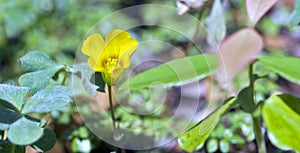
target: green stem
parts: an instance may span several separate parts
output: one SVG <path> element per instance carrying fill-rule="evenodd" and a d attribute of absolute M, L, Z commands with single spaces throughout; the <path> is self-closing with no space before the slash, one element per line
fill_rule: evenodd
<path fill-rule="evenodd" d="M 253 71 L 253 67 L 252 63 L 249 67 L 249 75 L 248 73 L 249 77 L 249 84 L 251 85 L 249 85 L 253 92 L 254 90 L 254 84 Z M 253 99 L 255 100 L 254 96 Z"/>
<path fill-rule="evenodd" d="M 116 134 L 117 129 L 116 120 L 113 108 L 112 95 L 112 90 L 111 86 L 108 86 L 109 99 L 110 109 L 112 120 L 114 133 Z"/>
<path fill-rule="evenodd" d="M 68 73 L 64 73 L 64 75 L 61 85 L 66 85 L 67 77 L 68 77 Z"/>
<path fill-rule="evenodd" d="M 117 121 L 115 117 L 113 105 L 112 89 L 111 86 L 108 86 L 109 99 L 110 109 L 112 120 L 113 127 L 114 133 L 114 140 L 116 141 L 120 141 L 122 137 L 119 132 L 119 130 L 117 126 Z"/>
<path fill-rule="evenodd" d="M 267 153 L 264 139 L 261 129 L 260 122 L 259 118 L 252 115 L 253 126 L 256 139 L 257 146 L 258 150 L 258 153 Z"/>
<path fill-rule="evenodd" d="M 195 42 L 199 33 L 200 27 L 200 22 L 205 10 L 205 8 L 211 5 L 211 2 L 206 2 L 199 12 L 197 18 L 196 28 L 191 40 L 191 42 L 190 40 L 186 48 L 186 54 L 187 56 L 190 50 L 193 46 L 194 42 Z"/>
<path fill-rule="evenodd" d="M 15 145 L 13 143 L 11 147 L 11 152 L 9 153 L 15 153 Z"/>
<path fill-rule="evenodd" d="M 256 141 L 258 152 L 259 153 L 267 153 L 266 148 L 266 147 L 263 135 L 261 129 L 260 121 L 259 116 L 255 115 L 252 113 L 253 128 L 255 135 Z M 253 65 L 252 63 L 249 67 L 249 85 L 251 89 L 253 92 L 253 101 L 255 102 L 254 85 L 253 69 Z"/>
<path fill-rule="evenodd" d="M 120 139 L 118 138 L 122 137 L 119 132 L 119 130 L 117 126 L 117 123 L 114 112 L 113 105 L 112 89 L 111 86 L 108 86 L 109 99 L 110 109 L 112 120 L 113 127 L 114 133 L 114 135 L 113 136 L 115 141 L 120 141 Z M 124 150 L 121 146 L 120 149 L 121 153 L 126 153 L 125 148 Z"/>

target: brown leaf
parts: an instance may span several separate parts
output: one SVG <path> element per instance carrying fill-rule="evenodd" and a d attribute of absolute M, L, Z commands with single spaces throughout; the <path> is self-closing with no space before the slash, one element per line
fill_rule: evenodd
<path fill-rule="evenodd" d="M 226 84 L 230 82 L 234 77 L 237 74 L 246 68 L 247 68 L 247 66 L 251 64 L 259 54 L 263 47 L 263 41 L 261 36 L 253 29 L 249 28 L 245 28 L 240 30 L 233 34 L 227 37 L 222 43 L 220 47 L 220 51 L 218 55 L 219 64 L 218 67 L 217 80 L 222 84 Z"/>

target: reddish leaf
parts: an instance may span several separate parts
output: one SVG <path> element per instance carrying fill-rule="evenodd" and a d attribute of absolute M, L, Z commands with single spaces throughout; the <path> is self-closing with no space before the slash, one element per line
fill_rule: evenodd
<path fill-rule="evenodd" d="M 222 43 L 220 47 L 220 51 L 218 55 L 219 65 L 218 70 L 218 74 L 217 78 L 220 83 L 227 83 L 232 80 L 234 76 L 244 69 L 250 64 L 251 64 L 263 48 L 263 42 L 261 37 L 254 29 L 248 28 L 244 28 L 246 29 L 242 29 L 235 33 L 227 37 Z"/>
<path fill-rule="evenodd" d="M 276 0 L 246 0 L 246 2 L 247 12 L 250 20 L 253 26 L 254 25 L 255 25 L 266 12 L 278 1 Z"/>

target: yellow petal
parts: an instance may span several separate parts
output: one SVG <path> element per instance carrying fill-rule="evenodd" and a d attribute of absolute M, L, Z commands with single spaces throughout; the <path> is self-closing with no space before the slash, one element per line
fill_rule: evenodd
<path fill-rule="evenodd" d="M 130 57 L 134 52 L 136 49 L 138 45 L 138 42 L 130 37 L 130 35 L 128 32 L 121 30 L 113 30 L 106 36 L 105 43 L 105 47 L 103 51 L 103 54 L 101 54 L 100 60 L 110 57 L 118 58 L 118 62 L 117 67 L 125 68 L 129 66 L 130 62 Z"/>
<path fill-rule="evenodd" d="M 137 47 L 138 43 L 137 41 L 131 38 L 129 33 L 125 31 L 121 30 L 113 30 L 107 34 L 105 41 L 105 50 L 110 50 L 110 53 L 114 52 L 115 53 L 118 55 L 122 54 L 123 52 L 127 52 L 130 56 L 132 55 L 134 50 L 135 49 L 132 49 L 133 51 L 129 52 L 126 51 L 130 48 L 132 48 Z"/>
<path fill-rule="evenodd" d="M 88 36 L 84 42 L 83 43 L 81 49 L 83 54 L 84 54 L 90 57 L 95 61 L 97 61 L 97 59 L 101 53 L 103 49 L 104 45 L 104 41 L 101 35 L 97 34 L 93 34 L 89 36 Z"/>
<path fill-rule="evenodd" d="M 121 76 L 125 69 L 123 68 L 116 68 L 118 69 L 114 69 L 112 73 L 112 76 L 110 77 L 117 79 Z"/>
<path fill-rule="evenodd" d="M 124 55 L 122 54 L 127 55 L 131 56 L 133 53 L 134 53 L 138 46 L 138 42 L 135 40 L 131 38 L 124 40 L 124 42 L 122 43 L 124 43 L 121 47 L 121 52 L 119 56 L 120 57 Z"/>
<path fill-rule="evenodd" d="M 123 56 L 119 57 L 118 63 L 116 64 L 116 68 L 124 68 L 122 69 L 127 68 L 128 68 L 130 64 L 130 56 L 124 54 Z"/>
<path fill-rule="evenodd" d="M 82 48 L 82 52 L 91 57 L 87 60 L 89 65 L 95 72 L 102 72 L 104 80 L 108 85 L 113 85 L 118 79 L 124 71 L 130 64 L 130 57 L 134 52 L 138 46 L 138 42 L 132 38 L 131 38 L 129 33 L 125 31 L 121 30 L 113 30 L 108 33 L 104 42 L 102 38 L 99 34 L 94 34 L 88 37 L 84 42 Z"/>
<path fill-rule="evenodd" d="M 125 69 L 121 69 L 123 68 L 119 69 L 114 69 L 112 73 L 113 74 L 109 73 L 111 72 L 105 71 L 102 72 L 104 81 L 109 85 L 115 85 L 119 78 L 121 76 Z"/>
<path fill-rule="evenodd" d="M 95 67 L 96 69 L 95 64 L 95 63 L 93 59 L 92 58 L 88 58 L 88 61 L 87 61 L 90 68 L 95 71 Z"/>
<path fill-rule="evenodd" d="M 91 69 L 96 72 L 103 72 L 104 71 L 104 67 L 98 62 L 99 63 L 95 63 L 95 61 L 91 58 L 88 59 L 88 64 Z"/>
<path fill-rule="evenodd" d="M 124 38 L 130 38 L 130 34 L 127 32 L 123 30 L 117 29 L 116 30 L 112 30 L 106 35 L 105 39 L 105 43 L 108 43 L 109 42 L 117 36 L 119 37 L 122 36 Z"/>

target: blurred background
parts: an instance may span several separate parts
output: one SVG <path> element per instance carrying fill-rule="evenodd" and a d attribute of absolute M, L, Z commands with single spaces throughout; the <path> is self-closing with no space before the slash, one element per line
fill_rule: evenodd
<path fill-rule="evenodd" d="M 0 83 L 16 84 L 16 80 L 22 73 L 18 59 L 28 51 L 37 50 L 45 53 L 55 60 L 56 63 L 63 64 L 72 65 L 82 40 L 94 25 L 100 20 L 114 12 L 127 7 L 142 4 L 159 4 L 177 8 L 176 1 L 172 0 L 80 0 L 0 0 Z M 117 151 L 120 151 L 115 147 L 107 144 L 95 136 L 85 125 L 79 114 L 75 104 L 73 104 L 61 111 L 51 113 L 52 118 L 48 125 L 56 132 L 58 140 L 56 146 L 49 152 L 54 153 L 88 152 L 103 153 Z M 280 55 L 285 54 L 296 56 L 300 56 L 300 28 L 291 29 L 286 25 L 288 17 L 293 8 L 293 0 L 285 0 L 277 3 L 257 25 L 257 29 L 263 36 L 265 40 L 265 44 L 264 53 L 276 54 Z M 228 113 L 214 131 L 212 135 L 207 143 L 213 145 L 208 145 L 198 152 L 208 152 L 215 149 L 213 144 L 222 144 L 220 152 L 255 152 L 254 134 L 251 128 L 250 116 L 240 111 Z M 174 54 L 174 58 L 178 58 L 185 55 L 192 55 L 199 54 L 199 49 L 193 47 L 189 48 L 189 41 L 176 33 L 164 30 L 159 27 L 149 28 L 145 27 L 141 27 L 133 32 L 136 37 L 141 40 L 146 40 L 154 37 L 158 40 L 170 42 L 181 50 L 182 54 L 179 56 Z M 244 0 L 226 0 L 222 1 L 225 12 L 227 32 L 226 36 L 245 26 L 247 19 Z M 121 122 L 124 124 L 131 124 L 136 120 L 141 120 L 142 124 L 130 125 L 132 129 L 155 124 L 166 124 L 168 118 L 162 118 L 160 114 L 167 110 L 176 108 L 176 93 L 185 92 L 174 88 L 172 91 L 170 103 L 166 103 L 163 111 L 156 114 L 150 118 L 145 119 L 136 115 L 126 114 L 122 109 L 116 110 L 118 115 L 126 119 Z M 266 81 L 261 84 L 268 85 L 268 89 L 263 86 L 256 85 L 259 96 L 263 97 L 271 91 L 278 90 L 282 90 L 300 96 L 300 87 L 280 78 L 273 77 L 276 83 Z M 172 141 L 166 145 L 159 148 L 143 151 L 136 151 L 128 150 L 125 152 L 150 152 L 154 153 L 165 152 L 183 152 L 178 146 L 176 141 Z M 204 80 L 201 82 L 196 82 L 196 85 L 202 84 L 203 89 L 197 91 L 196 97 L 200 95 L 199 110 L 201 110 L 207 102 L 206 97 L 207 86 L 208 82 Z M 160 138 L 172 135 L 177 135 L 176 131 L 171 131 L 169 127 L 165 127 L 164 129 L 151 134 Z M 149 45 L 154 55 L 146 55 L 149 56 L 164 56 L 164 47 Z M 148 91 L 140 91 L 139 93 L 131 95 L 132 101 L 142 100 L 147 99 Z M 157 18 L 161 14 L 156 14 L 146 10 L 137 10 L 143 12 L 145 16 L 140 19 L 148 19 Z M 134 22 L 132 17 L 125 14 L 119 22 L 124 25 Z M 190 91 L 195 91 L 192 83 L 184 94 L 188 98 L 192 98 L 196 96 Z M 205 35 L 204 33 L 202 43 L 203 47 L 200 51 L 207 52 L 213 52 L 205 41 Z M 242 77 L 234 82 L 234 86 L 238 88 L 245 83 L 244 74 L 240 74 Z M 196 8 L 189 11 L 193 16 L 197 17 L 200 8 Z M 202 20 L 209 14 L 209 10 L 205 10 Z M 88 111 L 86 107 L 79 107 L 82 112 Z M 148 68 L 158 65 L 156 62 L 145 65 L 153 65 Z M 195 25 L 185 25 L 189 28 L 193 29 Z M 111 121 L 103 119 L 103 125 Z M 28 148 L 28 152 L 34 152 L 32 149 Z M 167 19 L 163 22 L 173 22 Z M 270 148 L 274 148 L 269 142 Z M 153 105 L 151 102 L 146 104 Z M 153 106 L 144 106 L 148 108 Z M 189 51 L 185 51 L 188 47 Z M 171 127 L 175 125 L 168 125 Z"/>

